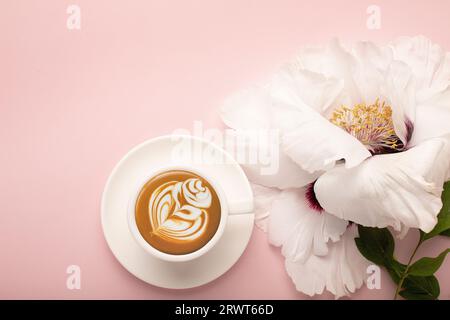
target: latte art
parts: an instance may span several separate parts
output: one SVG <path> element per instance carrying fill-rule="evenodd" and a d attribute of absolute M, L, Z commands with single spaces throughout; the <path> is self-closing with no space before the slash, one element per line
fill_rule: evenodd
<path fill-rule="evenodd" d="M 172 181 L 162 185 L 152 193 L 149 205 L 150 222 L 154 234 L 169 240 L 190 241 L 197 239 L 203 235 L 208 221 L 208 213 L 207 209 L 211 206 L 212 198 L 210 190 L 202 185 L 202 181 L 194 177 L 183 182 Z"/>
<path fill-rule="evenodd" d="M 196 251 L 202 247 L 213 237 L 217 230 L 220 222 L 221 212 L 220 202 L 217 193 L 208 181 L 202 177 L 192 172 L 184 170 L 171 170 L 160 174 L 149 180 L 141 190 L 136 202 L 135 211 L 136 224 L 141 235 L 150 245 L 160 251 L 171 254 L 185 254 Z"/>

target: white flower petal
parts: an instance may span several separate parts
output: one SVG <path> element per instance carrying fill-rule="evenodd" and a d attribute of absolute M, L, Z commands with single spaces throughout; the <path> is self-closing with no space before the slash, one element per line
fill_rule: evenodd
<path fill-rule="evenodd" d="M 295 63 L 290 63 L 285 68 L 275 75 L 270 84 L 270 94 L 272 99 L 281 103 L 294 106 L 298 105 L 301 106 L 305 104 L 316 111 L 322 114 L 326 113 L 328 109 L 336 99 L 340 95 L 344 85 L 343 81 L 332 78 L 327 78 L 323 75 L 315 73 L 311 71 L 302 69 Z"/>
<path fill-rule="evenodd" d="M 328 78 L 338 79 L 343 81 L 344 89 L 344 96 L 340 97 L 343 99 L 342 103 L 349 105 L 361 101 L 361 97 L 353 77 L 353 72 L 356 66 L 356 61 L 352 54 L 341 45 L 337 39 L 335 39 L 330 42 L 328 46 L 323 48 L 307 47 L 302 49 L 294 62 L 301 68 L 320 74 L 322 74 Z"/>
<path fill-rule="evenodd" d="M 322 294 L 325 289 L 333 294 L 338 298 L 354 292 L 362 286 L 367 277 L 367 268 L 370 264 L 359 252 L 355 244 L 354 238 L 358 236 L 357 227 L 354 225 L 349 227 L 342 237 L 340 241 L 329 244 L 329 251 L 327 255 L 323 256 L 312 255 L 304 262 L 295 262 L 290 259 L 286 259 L 285 264 L 286 270 L 293 281 L 297 290 L 311 296 L 318 294 Z"/>
<path fill-rule="evenodd" d="M 385 83 L 382 89 L 382 95 L 386 97 L 387 102 L 390 104 L 392 112 L 392 120 L 396 134 L 405 145 L 407 145 L 411 136 L 411 125 L 415 120 L 416 102 L 411 70 L 406 64 L 395 61 L 390 65 L 385 78 Z"/>
<path fill-rule="evenodd" d="M 410 143 L 411 146 L 415 146 L 428 139 L 441 136 L 450 133 L 450 100 L 447 108 L 435 105 L 429 105 L 421 106 L 417 107 L 416 112 L 416 119 L 414 123 L 414 129 Z"/>
<path fill-rule="evenodd" d="M 282 246 L 282 254 L 286 257 L 294 261 L 305 261 L 311 254 L 318 255 L 326 255 L 328 252 L 328 243 L 331 239 L 332 242 L 338 241 L 340 236 L 346 231 L 347 221 L 339 219 L 325 212 L 318 212 L 309 207 L 305 194 L 305 188 L 289 190 L 283 191 L 272 203 L 268 226 L 268 232 L 269 240 L 273 245 Z"/>
<path fill-rule="evenodd" d="M 419 105 L 424 107 L 429 106 L 433 106 L 440 107 L 448 109 L 450 108 L 450 85 L 447 89 L 440 92 L 424 102 L 423 102 Z"/>
<path fill-rule="evenodd" d="M 252 184 L 253 193 L 254 197 L 254 205 L 255 223 L 259 228 L 265 232 L 267 232 L 268 228 L 268 217 L 269 219 L 272 203 L 276 197 L 280 194 L 281 190 L 274 188 L 269 188 L 256 184 Z"/>
<path fill-rule="evenodd" d="M 402 62 L 393 60 L 393 53 L 391 47 L 379 47 L 370 42 L 357 42 L 353 48 L 353 52 L 358 63 L 357 67 L 354 72 L 355 82 L 361 94 L 362 102 L 369 104 L 374 103 L 377 99 L 388 103 L 391 107 L 393 124 L 397 135 L 403 142 L 406 145 L 410 136 L 409 122 L 414 122 L 415 106 L 415 93 L 412 78 L 413 75 L 408 65 Z"/>
<path fill-rule="evenodd" d="M 270 133 L 265 134 L 261 131 L 245 131 L 227 130 L 227 138 L 235 142 L 235 147 L 236 151 L 235 160 L 241 165 L 250 181 L 254 183 L 268 187 L 275 187 L 281 189 L 302 187 L 316 180 L 320 173 L 310 173 L 304 170 L 299 166 L 281 150 L 278 136 L 270 136 Z"/>
<path fill-rule="evenodd" d="M 414 75 L 417 94 L 417 101 L 421 104 L 443 91 L 447 89 L 450 84 L 450 54 L 445 52 L 439 45 L 432 43 L 428 38 L 421 36 L 416 37 L 402 37 L 393 42 L 392 46 L 394 54 L 394 58 L 403 62 L 409 65 Z"/>
<path fill-rule="evenodd" d="M 317 199 L 324 209 L 340 218 L 352 221 L 366 226 L 379 227 L 393 226 L 395 230 L 400 231 L 402 227 L 419 228 L 426 232 L 430 232 L 437 222 L 437 215 L 442 207 L 441 194 L 444 181 L 450 179 L 450 135 L 429 140 L 411 149 L 401 153 L 374 156 L 355 168 L 347 169 L 341 166 L 328 171 L 315 182 L 315 191 Z"/>
<path fill-rule="evenodd" d="M 336 126 L 318 114 L 305 109 L 302 113 L 302 119 L 299 123 L 296 129 L 291 131 L 282 137 L 282 143 L 283 151 L 305 170 L 311 172 L 327 170 L 333 167 L 337 161 L 344 159 L 346 168 L 351 168 L 356 166 L 371 155 L 364 145 L 355 138 L 340 128 Z"/>
<path fill-rule="evenodd" d="M 222 120 L 228 127 L 239 130 L 278 130 L 282 133 L 296 128 L 302 120 L 304 112 L 314 113 L 326 109 L 335 97 L 341 86 L 338 82 L 316 77 L 311 73 L 305 73 L 303 76 L 290 74 L 284 70 L 275 75 L 267 85 L 256 87 L 236 93 L 227 99 L 224 103 L 220 111 Z M 308 77 L 311 79 L 315 77 L 315 83 L 311 83 L 306 89 L 305 87 Z M 307 104 L 302 100 L 309 101 L 313 101 L 313 105 L 317 110 Z M 324 98 L 325 91 L 328 96 Z"/>
<path fill-rule="evenodd" d="M 318 173 L 312 174 L 302 169 L 280 149 L 279 141 L 272 139 L 273 131 L 280 130 L 289 125 L 288 121 L 274 121 L 289 112 L 288 110 L 275 110 L 267 95 L 268 89 L 260 87 L 238 93 L 227 100 L 221 111 L 221 116 L 226 125 L 237 130 L 227 130 L 228 138 L 236 143 L 236 148 L 243 157 L 236 156 L 236 160 L 241 164 L 250 180 L 255 183 L 269 187 L 286 188 L 301 187 L 317 179 Z"/>
<path fill-rule="evenodd" d="M 267 174 L 261 174 L 264 170 L 262 165 L 258 164 L 250 164 L 242 163 L 241 165 L 250 181 L 267 187 L 273 187 L 281 189 L 302 187 L 316 180 L 320 173 L 321 172 L 310 173 L 304 170 L 294 162 L 284 153 L 280 151 L 278 161 L 278 169 L 273 173 L 269 170 Z"/>
<path fill-rule="evenodd" d="M 380 98 L 380 88 L 385 84 L 385 74 L 392 62 L 392 50 L 387 47 L 381 47 L 377 46 L 371 42 L 365 42 L 357 42 L 352 49 L 352 52 L 357 62 L 357 66 L 354 70 L 353 77 L 357 87 L 361 95 L 361 102 L 368 104 L 373 104 L 376 100 Z"/>

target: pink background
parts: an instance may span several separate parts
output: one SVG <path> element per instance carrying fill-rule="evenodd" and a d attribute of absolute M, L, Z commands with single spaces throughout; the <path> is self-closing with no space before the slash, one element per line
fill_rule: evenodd
<path fill-rule="evenodd" d="M 172 132 L 176 128 L 192 129 L 193 120 L 201 120 L 210 127 L 219 125 L 216 109 L 226 95 L 266 77 L 305 44 L 323 44 L 336 35 L 344 41 L 364 39 L 386 42 L 398 36 L 424 34 L 450 51 L 450 0 L 386 1 L 210 0 L 113 1 L 109 0 L 37 1 L 2 0 L 0 7 L 0 225 L 0 298 L 144 298 L 271 298 L 302 299 L 307 297 L 297 292 L 285 272 L 279 249 L 269 246 L 263 233 L 256 229 L 243 257 L 228 273 L 212 283 L 192 290 L 174 291 L 156 288 L 137 279 L 120 266 L 107 246 L 101 230 L 99 204 L 105 182 L 114 165 L 133 146 L 149 138 Z M 361 289 L 353 298 L 391 298 L 395 289 L 384 272 L 381 290 Z M 82 289 L 70 291 L 66 287 L 66 267 L 73 263 L 82 268 Z M 78 4 L 81 8 L 81 31 L 69 31 L 66 26 L 68 4 Z M 373 2 L 381 7 L 382 19 L 381 30 L 368 30 L 366 8 Z M 438 273 L 441 284 L 441 299 L 450 299 L 449 258 Z M 450 244 L 448 240 L 438 239 L 426 244 L 418 254 L 435 255 Z M 398 256 L 404 260 L 412 249 L 416 235 L 412 234 L 398 246 Z M 331 298 L 328 294 L 318 298 Z"/>

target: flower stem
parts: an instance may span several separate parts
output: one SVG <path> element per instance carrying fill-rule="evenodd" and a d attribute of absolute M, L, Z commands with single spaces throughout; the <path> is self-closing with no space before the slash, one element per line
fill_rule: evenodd
<path fill-rule="evenodd" d="M 400 291 L 402 289 L 403 283 L 406 278 L 408 274 L 409 269 L 413 259 L 423 241 L 422 238 L 422 236 L 420 236 L 419 240 L 414 250 L 411 255 L 407 264 L 405 270 L 401 276 L 400 280 L 399 281 L 395 292 L 394 299 L 395 300 L 397 299 Z"/>

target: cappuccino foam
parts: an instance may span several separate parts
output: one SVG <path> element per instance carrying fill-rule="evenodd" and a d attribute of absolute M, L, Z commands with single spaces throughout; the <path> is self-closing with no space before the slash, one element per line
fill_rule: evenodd
<path fill-rule="evenodd" d="M 220 222 L 220 203 L 217 193 L 206 179 L 192 172 L 184 170 L 170 170 L 157 175 L 148 181 L 141 190 L 136 201 L 135 212 L 136 223 L 141 236 L 152 246 L 158 250 L 169 254 L 180 255 L 195 252 L 205 245 L 213 237 L 217 230 Z"/>

